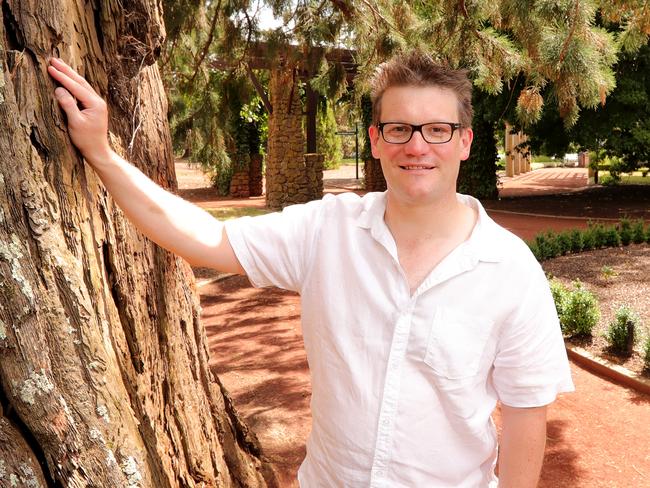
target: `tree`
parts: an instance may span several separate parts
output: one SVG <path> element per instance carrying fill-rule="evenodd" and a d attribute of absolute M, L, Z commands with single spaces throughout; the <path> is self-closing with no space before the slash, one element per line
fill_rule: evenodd
<path fill-rule="evenodd" d="M 0 486 L 30 486 L 175 487 L 179 486 L 254 487 L 273 485 L 273 475 L 263 461 L 255 438 L 237 416 L 226 391 L 208 369 L 206 336 L 199 319 L 199 306 L 189 265 L 140 236 L 110 199 L 97 177 L 79 158 L 67 137 L 65 120 L 53 97 L 53 85 L 44 67 L 53 53 L 73 62 L 106 99 L 111 111 L 110 130 L 113 147 L 162 185 L 174 189 L 175 181 L 165 99 L 156 62 L 164 36 L 159 3 L 152 0 L 89 2 L 69 0 L 54 4 L 0 0 L 4 22 L 0 24 L 0 307 Z"/>
<path fill-rule="evenodd" d="M 615 67 L 617 86 L 608 98 L 606 104 L 583 111 L 577 123 L 567 130 L 560 122 L 559 115 L 553 108 L 545 109 L 541 119 L 531 130 L 533 147 L 547 154 L 564 154 L 572 144 L 582 150 L 597 151 L 603 155 L 619 157 L 623 160 L 625 170 L 632 171 L 650 161 L 650 60 L 650 47 L 648 43 L 635 52 L 623 52 Z"/>
<path fill-rule="evenodd" d="M 321 103 L 321 107 L 317 119 L 317 131 L 318 149 L 320 153 L 324 155 L 324 167 L 328 169 L 339 168 L 343 155 L 341 140 L 341 136 L 336 134 L 337 130 L 337 123 L 332 102 L 326 99 Z"/>

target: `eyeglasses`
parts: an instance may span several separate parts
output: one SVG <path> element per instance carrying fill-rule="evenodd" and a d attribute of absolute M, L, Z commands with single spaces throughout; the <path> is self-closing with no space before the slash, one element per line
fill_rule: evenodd
<path fill-rule="evenodd" d="M 462 127 L 461 123 L 435 122 L 417 125 L 395 122 L 385 122 L 383 123 L 378 123 L 377 126 L 383 138 L 387 143 L 396 144 L 405 144 L 409 142 L 415 132 L 419 132 L 427 143 L 432 144 L 441 144 L 449 142 L 452 139 L 454 132 Z"/>

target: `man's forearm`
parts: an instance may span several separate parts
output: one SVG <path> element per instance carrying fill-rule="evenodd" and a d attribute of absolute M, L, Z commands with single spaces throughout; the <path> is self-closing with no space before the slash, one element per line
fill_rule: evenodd
<path fill-rule="evenodd" d="M 215 219 L 205 211 L 160 187 L 137 168 L 123 159 L 114 152 L 110 151 L 90 162 L 111 195 L 131 222 L 146 236 L 161 246 L 181 256 L 194 265 L 216 267 L 222 271 L 233 272 L 240 272 L 239 267 L 234 266 L 237 260 L 225 259 L 220 263 L 218 249 L 227 245 L 222 223 Z"/>
<path fill-rule="evenodd" d="M 502 422 L 503 426 L 499 452 L 499 488 L 533 488 L 537 486 L 543 461 L 546 438 L 546 407 L 526 408 L 515 408 L 502 405 Z"/>

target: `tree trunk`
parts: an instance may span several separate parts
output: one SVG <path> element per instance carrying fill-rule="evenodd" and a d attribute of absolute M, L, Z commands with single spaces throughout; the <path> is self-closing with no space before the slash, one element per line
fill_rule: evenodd
<path fill-rule="evenodd" d="M 287 63 L 272 67 L 270 77 L 269 88 L 273 110 L 269 116 L 268 141 L 268 150 L 266 170 L 266 203 L 268 208 L 275 209 L 280 209 L 292 204 L 309 202 L 309 194 L 304 156 L 305 152 L 305 137 L 303 127 L 303 109 L 300 97 L 300 88 L 294 65 Z"/>
<path fill-rule="evenodd" d="M 109 103 L 111 140 L 115 148 L 164 187 L 176 187 L 163 88 L 155 62 L 165 35 L 159 4 L 156 0 L 0 0 L 2 19 L 0 34 L 0 486 L 129 487 L 256 487 L 274 483 L 267 464 L 261 461 L 256 439 L 239 420 L 224 389 L 208 368 L 206 337 L 199 320 L 199 306 L 191 270 L 185 262 L 159 248 L 136 232 L 112 201 L 93 171 L 82 162 L 68 139 L 64 117 L 53 97 L 53 84 L 46 71 L 48 57 L 58 56 L 73 64 Z"/>

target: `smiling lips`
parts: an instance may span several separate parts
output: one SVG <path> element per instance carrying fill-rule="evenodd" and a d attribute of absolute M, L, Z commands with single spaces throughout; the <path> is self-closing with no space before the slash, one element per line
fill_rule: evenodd
<path fill-rule="evenodd" d="M 434 166 L 416 165 L 401 165 L 399 166 L 401 169 L 408 170 L 428 170 L 436 168 Z"/>

